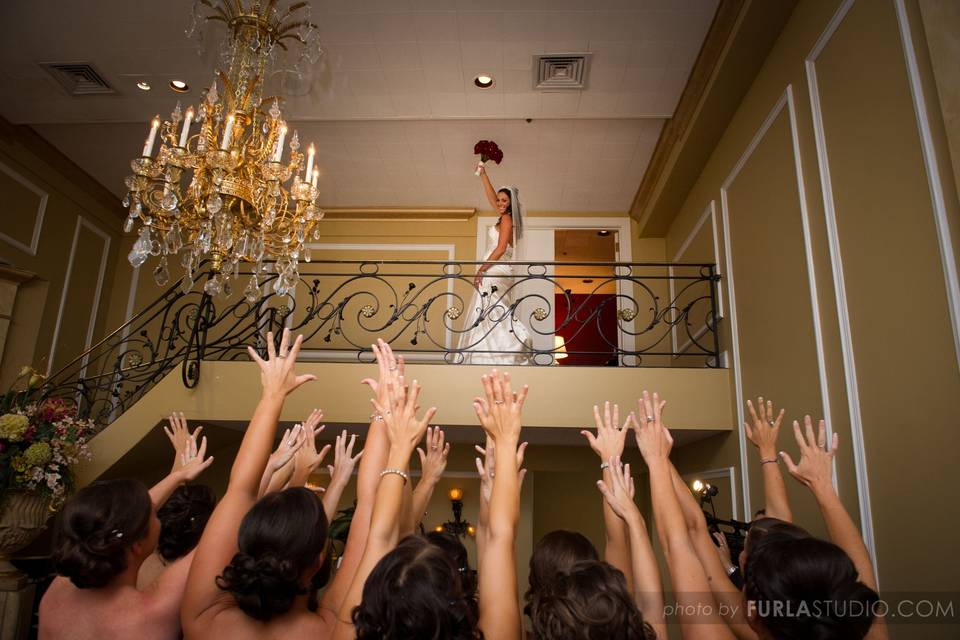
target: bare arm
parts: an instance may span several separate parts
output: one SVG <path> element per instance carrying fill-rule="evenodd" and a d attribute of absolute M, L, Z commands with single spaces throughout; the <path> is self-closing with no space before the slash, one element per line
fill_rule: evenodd
<path fill-rule="evenodd" d="M 791 475 L 810 489 L 821 510 L 831 541 L 847 553 L 857 570 L 861 583 L 877 591 L 877 582 L 870 557 L 859 531 L 840 501 L 832 482 L 832 464 L 838 445 L 838 434 L 834 433 L 829 448 L 826 441 L 826 427 L 823 420 L 819 421 L 818 434 L 814 435 L 812 419 L 808 414 L 805 418 L 804 433 L 797 421 L 793 423 L 794 434 L 801 453 L 799 462 L 795 464 L 787 452 L 780 453 Z M 871 639 L 888 638 L 885 618 L 877 617 L 866 637 Z"/>
<path fill-rule="evenodd" d="M 599 455 L 602 479 L 608 486 L 612 485 L 611 467 L 609 461 L 614 458 L 619 459 L 623 451 L 627 431 L 626 424 L 620 426 L 618 405 L 605 401 L 602 416 L 598 406 L 594 405 L 593 411 L 597 432 L 596 437 L 588 430 L 581 431 L 593 451 Z M 617 515 L 607 500 L 602 499 L 604 516 L 606 545 L 604 551 L 604 559 L 609 563 L 624 573 L 629 588 L 633 590 L 633 565 L 631 557 L 630 538 L 627 521 Z"/>
<path fill-rule="evenodd" d="M 364 584 L 370 573 L 383 556 L 395 547 L 399 536 L 402 496 L 403 488 L 408 478 L 400 474 L 408 471 L 410 455 L 426 430 L 427 424 L 436 412 L 435 406 L 428 409 L 421 421 L 416 418 L 417 398 L 421 389 L 416 380 L 410 385 L 410 393 L 406 392 L 402 377 L 396 384 L 392 380 L 387 383 L 389 405 L 383 406 L 376 402 L 376 409 L 383 417 L 390 444 L 386 468 L 397 472 L 383 474 L 378 487 L 366 546 L 358 569 L 339 612 L 334 640 L 354 638 L 354 630 L 351 615 L 354 608 L 360 604 Z"/>
<path fill-rule="evenodd" d="M 655 630 L 657 638 L 667 638 L 667 633 L 662 586 L 659 570 L 644 520 L 634 501 L 635 487 L 629 465 L 622 465 L 620 457 L 612 457 L 607 462 L 610 466 L 608 473 L 609 480 L 598 481 L 597 485 L 604 497 L 604 500 L 618 518 L 623 518 L 629 531 L 632 567 L 635 580 L 633 591 L 635 601 L 645 620 Z"/>
<path fill-rule="evenodd" d="M 261 476 L 269 458 L 279 416 L 286 396 L 304 383 L 316 378 L 312 375 L 295 375 L 294 364 L 302 342 L 302 336 L 298 336 L 288 355 L 289 330 L 284 330 L 279 353 L 286 356 L 278 359 L 272 332 L 267 334 L 268 360 L 263 360 L 252 348 L 248 348 L 251 357 L 261 370 L 262 395 L 246 431 L 232 468 L 226 493 L 217 505 L 206 527 L 196 550 L 188 581 L 181 614 L 184 632 L 187 637 L 205 635 L 202 617 L 217 601 L 222 593 L 214 581 L 237 551 L 237 534 L 241 520 L 257 499 Z"/>
<path fill-rule="evenodd" d="M 324 591 L 320 606 L 336 613 L 340 611 L 344 599 L 357 571 L 366 545 L 374 502 L 380 479 L 380 473 L 386 466 L 390 445 L 385 429 L 382 416 L 378 413 L 373 413 L 357 477 L 357 503 L 341 563 L 329 587 Z M 404 369 L 402 356 L 395 357 L 388 344 L 381 339 L 372 347 L 378 366 L 378 379 L 365 378 L 361 384 L 368 384 L 382 407 L 387 403 L 387 382 L 402 376 Z"/>
<path fill-rule="evenodd" d="M 496 448 L 496 464 L 489 510 L 489 526 L 480 573 L 482 577 L 479 584 L 479 626 L 485 637 L 507 640 L 519 640 L 521 636 L 521 616 L 516 575 L 515 541 L 519 512 L 519 471 L 516 454 L 519 442 L 522 407 L 528 392 L 526 385 L 517 395 L 513 393 L 508 374 L 500 374 L 494 371 L 493 375 L 482 377 L 486 397 L 475 399 L 474 404 L 480 423 Z"/>
<path fill-rule="evenodd" d="M 672 463 L 670 467 L 675 492 L 683 513 L 686 524 L 694 549 L 714 596 L 721 607 L 721 613 L 728 626 L 740 640 L 756 640 L 757 635 L 749 626 L 744 612 L 742 592 L 731 582 L 726 569 L 723 565 L 708 532 L 703 513 Z"/>
<path fill-rule="evenodd" d="M 777 442 L 780 426 L 784 416 L 782 408 L 775 418 L 773 402 L 758 397 L 756 410 L 751 400 L 746 402 L 752 423 L 744 422 L 745 434 L 758 450 L 764 481 L 764 488 L 766 501 L 765 508 L 767 516 L 780 519 L 792 523 L 792 515 L 784 481 L 778 462 Z"/>
<path fill-rule="evenodd" d="M 635 430 L 637 442 L 650 473 L 652 503 L 658 534 L 667 560 L 673 588 L 679 607 L 679 618 L 683 640 L 732 640 L 734 636 L 717 612 L 716 602 L 709 594 L 710 586 L 692 544 L 674 488 L 669 455 L 673 441 L 662 422 L 663 404 L 655 393 L 652 400 L 644 391 L 641 426 Z M 706 603 L 702 602 L 703 597 L 709 598 Z"/>
<path fill-rule="evenodd" d="M 483 184 L 484 192 L 491 206 L 495 211 L 497 208 L 497 201 L 496 192 L 488 176 L 484 166 L 480 165 L 480 176 Z"/>
<path fill-rule="evenodd" d="M 337 436 L 334 448 L 335 452 L 335 458 L 334 465 L 327 465 L 331 480 L 324 494 L 322 501 L 328 522 L 332 521 L 337 511 L 340 499 L 352 475 L 354 468 L 363 454 L 362 450 L 353 457 L 353 450 L 356 443 L 357 435 L 353 434 L 348 437 L 347 431 L 343 430 L 341 434 Z"/>
<path fill-rule="evenodd" d="M 421 462 L 421 477 L 412 495 L 412 505 L 411 509 L 415 524 L 423 519 L 428 504 L 436 486 L 441 479 L 445 470 L 450 449 L 450 444 L 445 441 L 445 434 L 439 427 L 433 428 L 428 427 L 425 442 L 427 450 L 417 447 L 417 452 Z"/>

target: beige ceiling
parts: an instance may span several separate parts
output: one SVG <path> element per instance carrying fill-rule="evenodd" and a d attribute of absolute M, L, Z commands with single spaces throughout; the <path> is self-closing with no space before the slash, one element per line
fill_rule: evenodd
<path fill-rule="evenodd" d="M 312 0 L 313 20 L 320 24 L 326 53 L 286 105 L 286 116 L 300 132 L 301 140 L 314 140 L 320 148 L 323 205 L 486 206 L 471 171 L 473 143 L 482 138 L 497 140 L 506 155 L 495 179 L 518 184 L 528 209 L 551 211 L 627 211 L 665 119 L 672 114 L 716 9 L 717 0 L 370 0 Z M 214 46 L 198 57 L 196 42 L 185 38 L 191 0 L 88 0 L 84 2 L 11 0 L 0 5 L 0 76 L 5 96 L 0 113 L 16 124 L 29 124 L 110 189 L 120 195 L 129 160 L 141 143 L 153 113 L 167 114 L 178 99 L 195 104 L 212 77 Z M 547 92 L 533 91 L 533 53 L 593 52 L 586 90 Z M 70 98 L 36 63 L 90 61 L 120 93 L 116 96 Z M 188 80 L 193 91 L 181 97 L 164 87 L 173 76 Z M 472 86 L 473 77 L 481 71 L 493 75 L 497 84 L 485 91 Z M 144 93 L 133 86 L 140 79 L 148 79 L 155 89 Z"/>

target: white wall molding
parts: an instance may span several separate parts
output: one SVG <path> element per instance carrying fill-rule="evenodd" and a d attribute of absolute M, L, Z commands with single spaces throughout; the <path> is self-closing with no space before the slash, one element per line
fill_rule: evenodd
<path fill-rule="evenodd" d="M 727 273 L 726 277 L 730 302 L 729 315 L 731 326 L 731 347 L 737 404 L 737 421 L 741 460 L 741 475 L 744 513 L 751 513 L 748 465 L 748 450 L 743 429 L 738 427 L 745 421 L 739 330 L 737 318 L 728 193 L 729 189 L 772 125 L 786 107 L 789 118 L 799 204 L 809 285 L 822 407 L 822 414 L 826 423 L 828 436 L 832 433 L 830 407 L 818 296 L 809 225 L 809 218 L 800 151 L 794 98 L 792 85 L 788 84 L 783 93 L 773 107 L 721 186 L 720 191 L 721 213 L 724 236 L 725 262 Z M 836 486 L 836 465 L 834 461 L 833 479 Z"/>
<path fill-rule="evenodd" d="M 930 192 L 944 273 L 946 293 L 955 345 L 956 356 L 960 366 L 960 278 L 957 267 L 956 255 L 952 241 L 940 169 L 929 120 L 929 115 L 921 81 L 915 46 L 904 0 L 894 0 L 897 18 L 921 143 Z"/>
<path fill-rule="evenodd" d="M 456 247 L 452 244 L 401 243 L 307 243 L 306 247 L 314 251 L 401 251 L 414 252 L 445 251 L 449 260 L 455 260 Z M 322 360 L 324 351 L 304 349 L 301 353 L 301 358 L 307 360 Z M 453 339 L 451 330 L 446 327 L 444 340 L 447 349 L 453 349 Z M 452 297 L 454 290 L 454 280 L 450 278 L 447 282 L 447 291 Z M 404 356 L 408 360 L 412 360 L 408 356 Z M 292 321 L 292 314 L 288 320 Z"/>
<path fill-rule="evenodd" d="M 26 245 L 4 233 L 0 232 L 0 238 L 24 252 L 36 256 L 39 240 L 41 233 L 49 194 L 10 166 L 0 161 L 0 171 L 6 174 L 27 189 L 40 197 L 35 217 L 30 246 Z"/>
<path fill-rule="evenodd" d="M 716 208 L 716 201 L 712 199 L 690 232 L 669 262 L 677 263 L 689 247 L 693 240 L 697 236 L 708 219 L 711 223 L 712 241 L 716 276 L 721 276 L 720 255 L 720 249 Z M 676 354 L 683 354 L 694 343 L 689 337 L 683 344 L 678 347 L 678 332 L 676 326 L 671 326 L 671 333 L 672 350 Z M 717 319 L 722 319 L 725 314 L 723 302 L 722 282 L 718 281 L 716 285 Z M 670 305 L 676 300 L 675 282 L 672 278 L 674 274 L 674 266 L 669 266 L 668 271 L 671 278 L 668 282 L 670 299 Z M 709 327 L 705 323 L 693 333 L 693 339 L 698 339 L 709 331 Z"/>
<path fill-rule="evenodd" d="M 98 276 L 84 343 L 83 351 L 91 346 L 97 318 L 111 239 L 109 235 L 79 215 L 76 223 L 61 294 L 59 307 L 51 345 L 48 356 L 47 375 L 51 374 L 64 313 L 64 309 L 71 281 L 80 231 L 83 226 L 102 238 L 104 242 L 99 265 Z M 79 377 L 83 376 L 87 363 L 87 358 L 85 355 Z"/>
<path fill-rule="evenodd" d="M 861 533 L 871 558 L 876 575 L 877 567 L 872 513 L 859 392 L 853 347 L 853 343 L 835 206 L 816 71 L 816 60 L 854 4 L 854 0 L 845 0 L 838 9 L 806 58 L 805 62 L 822 195 L 838 317 L 841 348 L 848 402 L 848 409 L 851 428 L 851 444 L 855 466 Z"/>

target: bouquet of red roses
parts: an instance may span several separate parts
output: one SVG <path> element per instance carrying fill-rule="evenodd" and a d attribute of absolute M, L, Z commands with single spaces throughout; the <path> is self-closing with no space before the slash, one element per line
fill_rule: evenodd
<path fill-rule="evenodd" d="M 503 158 L 503 153 L 494 141 L 480 140 L 474 147 L 474 154 L 479 154 L 481 158 L 474 175 L 479 176 L 482 166 L 491 159 L 499 165 Z"/>

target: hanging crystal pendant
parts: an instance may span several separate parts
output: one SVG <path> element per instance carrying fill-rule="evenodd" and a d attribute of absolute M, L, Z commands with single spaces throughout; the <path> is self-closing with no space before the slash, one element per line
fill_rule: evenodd
<path fill-rule="evenodd" d="M 136 217 L 128 216 L 125 221 L 123 229 L 124 233 L 130 233 L 133 229 L 136 219 Z"/>
<path fill-rule="evenodd" d="M 214 193 L 207 201 L 206 205 L 207 209 L 210 213 L 215 215 L 221 211 L 223 203 L 222 199 L 219 193 Z"/>
<path fill-rule="evenodd" d="M 254 305 L 261 297 L 261 293 L 256 274 L 253 274 L 244 290 L 244 295 L 247 302 Z"/>
<path fill-rule="evenodd" d="M 170 253 L 175 254 L 179 252 L 183 245 L 183 244 L 180 232 L 179 224 L 175 222 L 166 234 L 165 241 Z"/>
<path fill-rule="evenodd" d="M 162 256 L 153 272 L 153 276 L 155 281 L 158 286 L 165 286 L 169 281 L 169 271 L 167 265 L 167 260 L 166 256 Z"/>
<path fill-rule="evenodd" d="M 219 275 L 212 275 L 204 285 L 204 292 L 212 296 L 220 294 L 222 290 L 222 285 L 219 279 Z"/>

